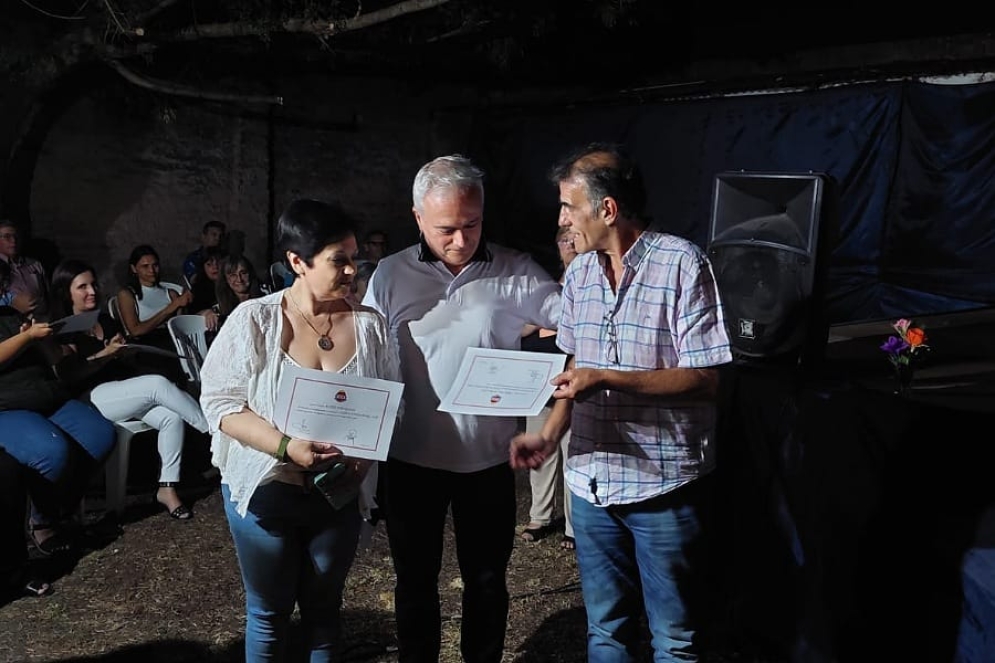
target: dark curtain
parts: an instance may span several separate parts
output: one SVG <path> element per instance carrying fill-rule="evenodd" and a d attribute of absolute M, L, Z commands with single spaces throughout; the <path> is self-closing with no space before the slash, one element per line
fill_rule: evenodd
<path fill-rule="evenodd" d="M 836 180 L 839 197 L 825 303 L 831 324 L 947 312 L 995 305 L 995 186 L 995 84 L 950 85 L 898 82 L 856 85 L 816 91 L 760 94 L 718 98 L 547 109 L 492 109 L 479 118 L 471 152 L 487 171 L 487 227 L 490 238 L 530 252 L 553 272 L 555 268 L 556 189 L 545 176 L 553 162 L 570 149 L 595 140 L 620 142 L 640 161 L 649 189 L 649 211 L 656 227 L 707 246 L 715 176 L 722 172 L 823 173 Z"/>

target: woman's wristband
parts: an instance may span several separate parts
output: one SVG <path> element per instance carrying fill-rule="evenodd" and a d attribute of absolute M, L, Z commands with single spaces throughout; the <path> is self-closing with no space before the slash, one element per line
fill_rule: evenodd
<path fill-rule="evenodd" d="M 285 463 L 287 455 L 287 448 L 291 438 L 290 436 L 284 434 L 281 438 L 276 452 L 272 456 L 278 460 Z"/>

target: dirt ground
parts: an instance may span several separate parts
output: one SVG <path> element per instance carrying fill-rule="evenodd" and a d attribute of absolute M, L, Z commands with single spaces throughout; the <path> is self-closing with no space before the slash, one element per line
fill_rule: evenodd
<path fill-rule="evenodd" d="M 178 523 L 150 505 L 155 478 L 151 470 L 133 467 L 129 482 L 129 504 L 119 523 L 103 516 L 99 483 L 88 500 L 87 552 L 64 569 L 39 561 L 55 579 L 55 594 L 39 599 L 23 598 L 0 607 L 0 662 L 66 662 L 219 663 L 243 661 L 244 594 L 216 480 L 196 475 L 184 497 L 194 502 L 195 519 Z M 532 662 L 585 661 L 585 617 L 574 553 L 560 549 L 559 533 L 533 544 L 516 540 L 507 578 L 512 601 L 504 661 Z M 393 578 L 384 525 L 376 527 L 370 547 L 359 555 L 347 582 L 343 613 L 348 661 L 397 661 L 393 616 Z M 459 662 L 460 581 L 450 536 L 440 581 L 443 604 L 443 663 Z M 767 661 L 716 646 L 707 657 L 709 661 Z M 527 518 L 529 493 L 527 475 L 518 474 L 520 524 Z"/>

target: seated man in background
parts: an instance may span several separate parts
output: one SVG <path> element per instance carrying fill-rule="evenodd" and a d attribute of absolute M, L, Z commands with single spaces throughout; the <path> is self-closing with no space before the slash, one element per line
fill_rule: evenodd
<path fill-rule="evenodd" d="M 388 236 L 384 230 L 374 229 L 367 232 L 361 246 L 361 253 L 356 265 L 368 262 L 375 264 L 389 253 L 388 248 Z"/>
<path fill-rule="evenodd" d="M 214 220 L 205 223 L 202 229 L 201 246 L 186 256 L 182 267 L 183 273 L 190 287 L 195 284 L 207 255 L 208 250 L 222 246 L 226 235 L 226 225 L 222 222 Z"/>
<path fill-rule="evenodd" d="M 19 255 L 19 233 L 16 224 L 8 220 L 0 220 L 0 260 L 9 265 L 9 281 L 7 285 L 11 300 L 9 304 L 24 314 L 32 314 L 41 319 L 47 314 L 47 276 L 44 268 L 38 260 Z"/>

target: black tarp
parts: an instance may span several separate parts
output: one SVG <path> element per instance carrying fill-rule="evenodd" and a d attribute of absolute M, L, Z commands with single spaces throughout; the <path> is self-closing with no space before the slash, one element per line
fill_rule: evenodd
<path fill-rule="evenodd" d="M 823 173 L 835 179 L 839 194 L 838 228 L 831 254 L 826 302 L 830 324 L 948 312 L 995 305 L 995 83 L 956 85 L 901 81 L 844 86 L 818 90 L 646 102 L 632 101 L 566 108 L 492 109 L 478 117 L 472 154 L 487 170 L 487 229 L 491 238 L 527 250 L 553 269 L 558 194 L 545 175 L 555 159 L 573 148 L 595 140 L 620 142 L 641 163 L 649 190 L 649 211 L 656 227 L 707 246 L 714 181 L 720 172 Z"/>

